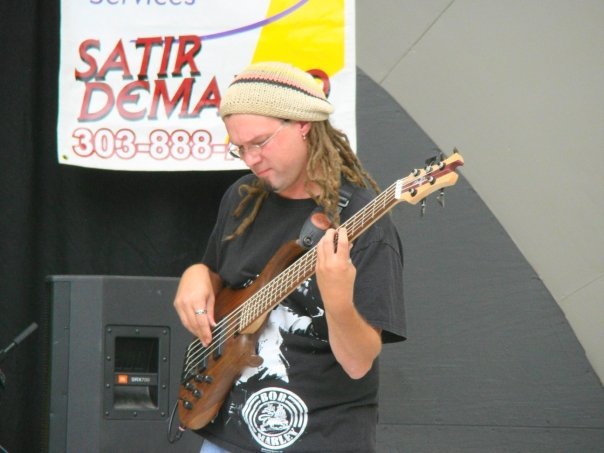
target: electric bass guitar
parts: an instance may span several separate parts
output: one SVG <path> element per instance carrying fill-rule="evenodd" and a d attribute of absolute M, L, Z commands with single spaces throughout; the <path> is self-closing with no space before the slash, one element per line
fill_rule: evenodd
<path fill-rule="evenodd" d="M 192 341 L 186 350 L 178 401 L 178 414 L 182 429 L 199 429 L 209 423 L 217 414 L 233 384 L 247 366 L 259 366 L 263 359 L 255 354 L 256 343 L 269 312 L 314 273 L 317 258 L 316 246 L 307 250 L 293 240 L 283 245 L 270 260 L 256 280 L 249 286 L 236 290 L 225 288 L 216 295 L 215 316 L 218 325 L 213 329 L 213 340 L 207 347 L 203 347 L 198 338 Z M 394 183 L 341 225 L 347 229 L 349 240 L 353 241 L 397 204 L 404 201 L 414 205 L 422 201 L 433 192 L 455 184 L 459 176 L 455 171 L 463 162 L 463 157 L 457 151 L 449 158 L 428 165 L 424 168 L 415 170 L 406 177 Z"/>

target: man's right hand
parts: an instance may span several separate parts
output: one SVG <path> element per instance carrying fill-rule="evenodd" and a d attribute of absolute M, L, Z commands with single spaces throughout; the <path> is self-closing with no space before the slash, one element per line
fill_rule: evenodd
<path fill-rule="evenodd" d="M 212 337 L 211 329 L 216 325 L 214 314 L 215 295 L 219 292 L 222 287 L 222 281 L 220 277 L 209 269 L 206 265 L 199 263 L 191 266 L 185 270 L 180 280 L 174 301 L 174 306 L 184 327 L 201 340 L 202 344 L 206 347 L 210 344 Z"/>

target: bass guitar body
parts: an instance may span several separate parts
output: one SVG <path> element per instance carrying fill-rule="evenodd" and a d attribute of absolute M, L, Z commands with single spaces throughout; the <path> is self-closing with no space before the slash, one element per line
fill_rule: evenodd
<path fill-rule="evenodd" d="M 271 308 L 260 290 L 305 251 L 294 242 L 290 242 L 282 246 L 250 286 L 236 290 L 225 288 L 217 295 L 215 307 L 215 317 L 217 325 L 213 330 L 213 341 L 205 348 L 198 339 L 190 343 L 186 351 L 179 395 L 179 403 L 178 412 L 181 426 L 191 429 L 200 429 L 214 419 L 236 380 L 241 374 L 244 368 L 261 366 L 263 359 L 256 354 L 257 341 Z"/>

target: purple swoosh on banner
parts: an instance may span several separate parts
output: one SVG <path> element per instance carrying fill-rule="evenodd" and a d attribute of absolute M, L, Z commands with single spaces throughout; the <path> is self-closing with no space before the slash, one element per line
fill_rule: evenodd
<path fill-rule="evenodd" d="M 212 34 L 200 36 L 202 40 L 206 40 L 217 39 L 249 31 L 250 30 L 261 27 L 276 21 L 290 14 L 301 7 L 310 0 L 300 0 L 295 4 L 279 13 L 260 21 L 244 26 Z"/>

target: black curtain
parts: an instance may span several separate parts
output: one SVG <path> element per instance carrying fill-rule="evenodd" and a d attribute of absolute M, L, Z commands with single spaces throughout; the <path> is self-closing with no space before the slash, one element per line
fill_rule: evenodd
<path fill-rule="evenodd" d="M 47 275 L 84 274 L 179 276 L 186 266 L 199 259 L 214 219 L 221 194 L 241 172 L 180 172 L 176 173 L 103 171 L 58 165 L 56 155 L 56 122 L 58 107 L 58 89 L 60 10 L 60 0 L 3 0 L 0 4 L 0 54 L 2 58 L 0 109 L 1 147 L 0 241 L 1 273 L 0 296 L 0 348 L 4 348 L 22 331 L 34 321 L 40 326 L 35 332 L 10 352 L 0 366 L 6 377 L 5 389 L 0 389 L 0 445 L 11 453 L 42 451 L 46 449 L 48 408 L 49 306 L 45 280 Z"/>

